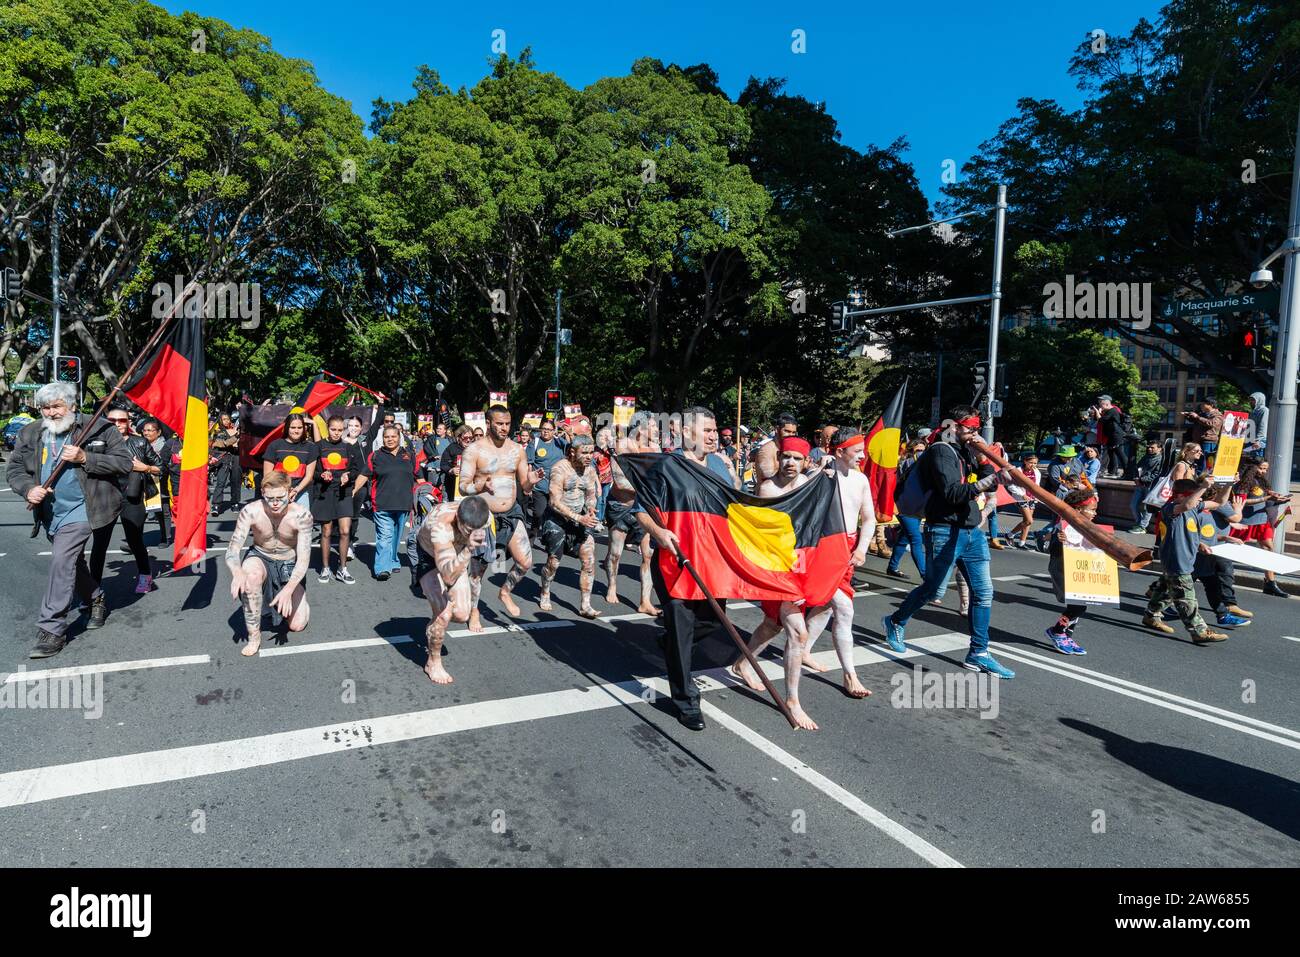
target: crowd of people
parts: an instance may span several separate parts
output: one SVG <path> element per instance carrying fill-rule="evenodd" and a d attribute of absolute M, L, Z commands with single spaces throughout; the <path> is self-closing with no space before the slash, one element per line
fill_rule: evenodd
<path fill-rule="evenodd" d="M 1270 488 L 1266 462 L 1247 456 L 1235 482 L 1216 482 L 1208 467 L 1223 415 L 1208 402 L 1188 418 L 1195 435 L 1175 455 L 1153 440 L 1140 458 L 1126 454 L 1123 415 L 1106 395 L 1085 415 L 1096 424 L 1093 445 L 1054 444 L 1049 458 L 1027 453 L 1006 469 L 976 448 L 980 417 L 973 407 L 956 406 L 937 430 L 921 429 L 901 446 L 895 487 L 922 489 L 924 504 L 881 522 L 863 466 L 868 444 L 859 428 L 826 424 L 804 436 L 794 415 L 780 415 L 769 430 L 720 428 L 714 412 L 697 406 L 667 420 L 636 412 L 625 425 L 598 427 L 581 414 L 517 429 L 508 407 L 489 406 L 482 427 L 444 421 L 414 432 L 380 404 L 368 429 L 360 417 L 329 416 L 319 436 L 309 416 L 290 412 L 251 475 L 240 464 L 240 425 L 225 412 L 211 425 L 208 498 L 212 515 L 237 511 L 226 554 L 231 596 L 243 609 L 246 657 L 258 654 L 266 627 L 301 633 L 311 621 L 306 585 L 313 572 L 318 586 L 355 584 L 359 520 L 369 516 L 375 531 L 369 574 L 385 583 L 407 563 L 412 591 L 429 603 L 426 674 L 436 685 L 452 682 L 441 655 L 451 621 L 482 631 L 483 580 L 499 574 L 495 603 L 509 619 L 523 615 L 515 593 L 540 551 L 538 611 L 553 612 L 552 585 L 564 555 L 579 562 L 577 615 L 594 619 L 606 613 L 595 601 L 598 544 L 603 540 L 604 604 L 617 607 L 620 563 L 629 545 L 639 553 L 637 611 L 661 621 L 666 671 L 680 721 L 694 730 L 705 727 L 691 665 L 694 644 L 723 625 L 708 601 L 680 600 L 669 593 L 658 556 L 677 554 L 677 536 L 638 502 L 637 490 L 618 463 L 625 453 L 668 453 L 759 499 L 785 496 L 808 482 L 834 481 L 852 554 L 831 601 L 812 608 L 807 601 L 763 602 L 763 621 L 748 639 L 752 654 L 784 634 L 787 707 L 799 727 L 817 729 L 797 695 L 802 668 L 825 670 L 811 655 L 815 640 L 829 627 L 849 697 L 868 697 L 853 665 L 853 573 L 877 554 L 888 577 L 911 580 L 902 567 L 909 556 L 920 581 L 881 622 L 883 643 L 903 654 L 908 621 L 927 604 L 941 604 L 953 575 L 971 638 L 964 666 L 1004 680 L 1015 677 L 988 649 L 993 599 L 990 552 L 1010 548 L 1043 549 L 1061 610 L 1045 634 L 1060 654 L 1086 655 L 1075 634 L 1088 606 L 1065 597 L 1063 549 L 1080 546 L 1080 534 L 1043 502 L 1039 486 L 1089 521 L 1098 514 L 1098 480 L 1108 472 L 1134 476 L 1132 534 L 1155 526 L 1161 574 L 1150 585 L 1142 625 L 1165 635 L 1179 619 L 1199 645 L 1226 639 L 1199 615 L 1195 584 L 1201 582 L 1220 628 L 1248 626 L 1251 615 L 1236 602 L 1233 565 L 1208 547 L 1230 537 L 1267 547 L 1289 499 Z M 23 427 L 7 465 L 8 486 L 30 504 L 53 547 L 32 658 L 61 653 L 76 609 L 85 603 L 88 629 L 103 628 L 109 612 L 102 583 L 105 555 L 120 521 L 142 596 L 157 586 L 144 533 L 156 519 L 161 543 L 168 542 L 171 505 L 180 495 L 182 441 L 123 408 L 111 408 L 77 446 L 70 440 L 88 420 L 77 408 L 74 386 L 56 381 L 34 395 L 40 418 Z M 764 687 L 744 656 L 737 656 L 732 674 L 755 691 Z M 999 528 L 998 487 L 1009 496 L 1002 519 L 1017 521 L 1004 535 Z M 1152 489 L 1164 481 L 1168 500 L 1149 505 Z M 1286 598 L 1271 576 L 1264 593 Z"/>

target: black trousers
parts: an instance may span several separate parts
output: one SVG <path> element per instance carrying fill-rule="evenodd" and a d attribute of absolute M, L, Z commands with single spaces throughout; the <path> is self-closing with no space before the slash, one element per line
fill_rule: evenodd
<path fill-rule="evenodd" d="M 233 507 L 240 503 L 242 488 L 241 475 L 238 456 L 227 454 L 219 458 L 211 490 L 210 501 L 211 508 L 217 509 L 222 490 L 227 490 L 229 504 Z"/>
<path fill-rule="evenodd" d="M 531 491 L 531 510 L 530 521 L 534 531 L 539 530 L 543 518 L 549 505 L 549 491 L 543 492 L 535 488 Z"/>
<path fill-rule="evenodd" d="M 101 586 L 106 555 L 116 522 L 91 530 L 91 552 L 89 562 L 89 572 L 95 586 Z M 89 597 L 84 593 L 80 595 L 84 600 L 89 601 Z"/>
<path fill-rule="evenodd" d="M 1194 578 L 1204 586 L 1209 605 L 1217 612 L 1225 606 L 1237 604 L 1233 580 L 1235 569 L 1234 563 L 1221 557 L 1199 554 L 1194 567 Z"/>
<path fill-rule="evenodd" d="M 711 635 L 715 630 L 724 628 L 707 600 L 681 600 L 670 597 L 656 557 L 651 562 L 652 580 L 663 613 L 664 633 L 660 638 L 673 702 L 683 715 L 694 715 L 700 712 L 699 691 L 692 678 L 692 658 L 695 644 Z M 726 599 L 718 599 L 718 603 L 725 610 Z"/>

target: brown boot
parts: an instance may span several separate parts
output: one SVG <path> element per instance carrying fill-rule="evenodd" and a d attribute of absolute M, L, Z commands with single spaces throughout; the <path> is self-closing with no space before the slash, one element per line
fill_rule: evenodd
<path fill-rule="evenodd" d="M 1145 615 L 1142 620 L 1143 626 L 1154 630 L 1163 634 L 1175 634 L 1175 629 L 1163 621 L 1150 615 Z"/>
<path fill-rule="evenodd" d="M 1204 644 L 1223 641 L 1227 640 L 1229 636 L 1226 634 L 1207 629 L 1206 631 L 1198 635 L 1193 635 L 1193 640 L 1195 644 Z"/>

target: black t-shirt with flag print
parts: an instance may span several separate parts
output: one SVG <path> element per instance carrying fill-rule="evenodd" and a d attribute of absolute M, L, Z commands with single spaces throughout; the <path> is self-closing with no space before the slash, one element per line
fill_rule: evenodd
<path fill-rule="evenodd" d="M 314 493 L 319 497 L 323 497 L 327 494 L 341 495 L 340 486 L 342 477 L 346 473 L 349 486 L 354 484 L 356 477 L 364 470 L 365 464 L 359 445 L 341 441 L 336 444 L 327 440 L 316 443 L 317 465 L 313 481 Z M 324 472 L 331 474 L 328 482 L 322 478 Z"/>
<path fill-rule="evenodd" d="M 273 463 L 274 471 L 285 473 L 296 482 L 304 478 L 306 466 L 318 459 L 317 443 L 311 442 L 292 443 L 282 438 L 272 441 L 264 453 L 264 460 Z"/>

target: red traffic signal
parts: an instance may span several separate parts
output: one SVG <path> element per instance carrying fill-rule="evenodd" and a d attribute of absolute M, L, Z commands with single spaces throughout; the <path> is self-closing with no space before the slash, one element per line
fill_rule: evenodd
<path fill-rule="evenodd" d="M 550 412 L 560 412 L 563 408 L 562 394 L 560 389 L 547 389 L 545 395 L 544 410 Z"/>
<path fill-rule="evenodd" d="M 81 368 L 79 356 L 60 356 L 56 358 L 55 380 L 62 382 L 81 383 Z"/>

